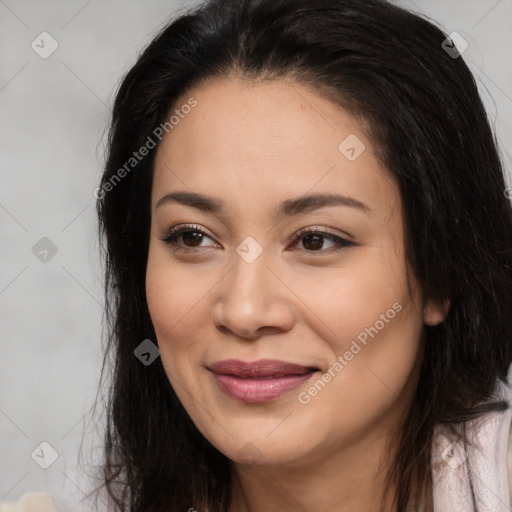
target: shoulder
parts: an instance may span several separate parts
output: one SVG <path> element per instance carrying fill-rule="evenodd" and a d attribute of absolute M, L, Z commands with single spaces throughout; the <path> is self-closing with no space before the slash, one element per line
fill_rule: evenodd
<path fill-rule="evenodd" d="M 30 492 L 22 495 L 18 502 L 8 502 L 4 501 L 0 502 L 0 512 L 58 512 L 58 509 L 51 495 L 46 492 Z"/>
<path fill-rule="evenodd" d="M 494 410 L 462 424 L 452 424 L 453 430 L 442 424 L 436 424 L 432 448 L 432 474 L 434 510 L 472 510 L 474 498 L 480 503 L 485 503 L 488 510 L 498 510 L 502 504 L 512 502 L 512 408 L 512 385 L 499 381 L 496 392 L 491 401 L 505 401 L 509 406 L 502 411 Z M 509 371 L 508 383 L 511 376 Z"/>

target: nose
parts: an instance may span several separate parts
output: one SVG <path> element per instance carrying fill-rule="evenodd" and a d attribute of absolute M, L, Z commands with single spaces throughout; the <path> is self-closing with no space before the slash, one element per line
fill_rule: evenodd
<path fill-rule="evenodd" d="M 264 335 L 275 334 L 285 332 L 291 329 L 297 317 L 293 303 L 294 294 L 275 269 L 276 265 L 272 265 L 272 259 L 264 256 L 265 252 L 250 264 L 241 257 L 235 256 L 233 266 L 218 286 L 218 295 L 214 309 L 213 320 L 216 327 L 225 334 L 250 340 L 254 340 Z"/>

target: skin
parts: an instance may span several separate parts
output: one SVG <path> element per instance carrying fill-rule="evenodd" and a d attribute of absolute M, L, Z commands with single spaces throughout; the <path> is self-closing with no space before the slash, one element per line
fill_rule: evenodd
<path fill-rule="evenodd" d="M 152 215 L 146 282 L 147 300 L 165 371 L 180 401 L 203 435 L 232 461 L 233 480 L 231 512 L 254 512 L 331 510 L 349 512 L 378 510 L 384 490 L 385 456 L 391 453 L 387 444 L 397 432 L 409 406 L 421 358 L 423 324 L 434 325 L 444 320 L 448 306 L 426 301 L 405 259 L 403 214 L 397 185 L 377 157 L 360 121 L 305 86 L 283 79 L 254 85 L 232 75 L 190 90 L 176 105 L 184 104 L 192 96 L 199 104 L 164 137 L 157 151 L 151 203 Z M 254 404 L 241 402 L 222 393 L 206 366 L 229 357 L 252 361 L 264 358 L 278 359 L 322 370 L 299 388 L 269 402 Z M 309 389 L 350 347 L 359 334 L 374 324 L 397 302 L 402 308 L 319 393 L 306 404 L 299 403 L 298 393 Z M 329 206 L 312 212 L 277 218 L 271 215 L 278 202 L 314 193 L 338 193 L 354 198 L 368 206 L 368 211 L 346 206 Z M 198 192 L 225 202 L 225 213 L 219 216 L 171 201 L 155 207 L 162 196 L 175 191 Z M 193 224 L 206 233 L 201 242 L 178 237 L 176 245 L 186 250 L 178 252 L 161 240 L 171 226 Z M 336 243 L 326 237 L 314 248 L 311 238 L 296 242 L 293 235 L 306 226 L 331 232 L 356 244 L 336 250 Z M 358 158 L 351 162 L 337 147 L 350 134 L 354 134 L 367 146 Z M 249 264 L 235 250 L 247 236 L 254 238 L 263 250 L 256 260 Z M 250 442 L 258 458 L 248 465 L 244 458 Z"/>

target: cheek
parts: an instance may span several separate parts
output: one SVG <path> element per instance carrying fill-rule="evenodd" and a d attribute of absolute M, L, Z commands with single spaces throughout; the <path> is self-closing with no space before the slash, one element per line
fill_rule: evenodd
<path fill-rule="evenodd" d="M 197 267 L 185 269 L 170 258 L 169 254 L 164 250 L 150 248 L 146 276 L 146 294 L 149 312 L 155 330 L 163 364 L 168 373 L 179 375 L 187 371 L 188 365 L 186 361 L 191 359 L 204 348 L 202 344 L 203 338 L 197 334 L 204 329 L 204 325 L 209 316 L 207 310 L 208 295 L 217 280 L 208 271 L 200 272 Z"/>
<path fill-rule="evenodd" d="M 310 275 L 294 276 L 295 291 L 299 296 L 306 297 L 305 303 L 310 311 L 309 322 L 315 325 L 314 329 L 329 345 L 329 360 L 325 361 L 330 375 L 326 377 L 330 382 L 325 386 L 320 383 L 314 388 L 306 389 L 302 399 L 306 402 L 310 397 L 319 408 L 329 402 L 337 411 L 342 403 L 343 412 L 362 425 L 367 415 L 382 414 L 403 393 L 417 362 L 422 325 L 422 316 L 415 280 L 411 282 L 413 295 L 409 295 L 405 265 L 400 255 L 381 246 L 366 252 L 365 258 L 358 258 L 354 252 L 354 263 L 348 264 L 327 279 L 316 274 L 315 287 Z"/>
<path fill-rule="evenodd" d="M 152 240 L 150 244 L 146 274 L 146 295 L 150 314 L 156 331 L 165 337 L 172 336 L 176 326 L 182 322 L 187 321 L 187 317 L 204 296 L 208 289 L 208 283 L 202 278 L 196 277 L 197 273 L 186 270 L 174 261 L 170 253 L 171 249 L 166 247 L 160 247 L 158 241 Z"/>
<path fill-rule="evenodd" d="M 204 332 L 209 314 L 208 294 L 218 280 L 191 269 L 185 269 L 170 259 L 168 254 L 152 255 L 150 250 L 146 275 L 146 293 L 149 311 L 156 335 L 162 364 L 170 384 L 179 400 L 198 428 L 206 435 L 210 418 L 198 404 L 208 404 L 207 389 L 198 378 L 198 362 L 202 362 L 204 354 L 206 336 L 200 336 Z"/>
<path fill-rule="evenodd" d="M 309 269 L 284 276 L 283 281 L 293 283 L 293 292 L 305 306 L 301 308 L 314 328 L 329 345 L 336 354 L 342 354 L 350 348 L 352 340 L 358 339 L 364 344 L 365 339 L 372 339 L 376 329 L 380 336 L 389 331 L 399 332 L 406 329 L 412 313 L 411 297 L 409 297 L 404 257 L 395 251 L 394 245 L 384 243 L 370 247 L 362 247 L 354 250 L 343 259 L 343 263 L 335 268 L 330 267 Z"/>
<path fill-rule="evenodd" d="M 346 301 L 346 307 L 340 309 L 332 308 L 331 327 L 338 335 L 329 348 L 330 355 L 325 373 L 302 389 L 297 399 L 304 409 L 304 423 L 311 417 L 317 418 L 316 423 L 324 424 L 326 431 L 345 433 L 342 442 L 359 435 L 370 426 L 382 422 L 383 427 L 396 416 L 403 405 L 408 402 L 412 379 L 418 362 L 421 323 L 415 316 L 410 303 L 398 294 L 391 293 L 364 307 L 353 295 L 351 301 Z"/>

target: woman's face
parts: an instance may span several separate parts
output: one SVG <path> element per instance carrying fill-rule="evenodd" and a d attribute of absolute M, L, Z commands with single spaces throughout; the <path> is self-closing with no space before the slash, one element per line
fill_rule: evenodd
<path fill-rule="evenodd" d="M 152 218 L 146 281 L 147 300 L 165 372 L 182 404 L 205 438 L 236 463 L 293 465 L 311 463 L 351 446 L 381 440 L 393 432 L 408 408 L 421 356 L 420 336 L 424 322 L 432 325 L 442 321 L 444 314 L 436 305 L 425 301 L 411 271 L 409 294 L 405 259 L 403 214 L 397 185 L 375 156 L 373 142 L 366 137 L 361 125 L 344 110 L 297 83 L 282 79 L 254 86 L 242 80 L 226 78 L 192 90 L 176 107 L 182 115 L 161 141 L 156 158 L 151 204 Z M 173 226 L 189 231 L 171 236 L 169 244 L 162 240 Z M 180 109 L 191 97 L 197 101 L 196 107 Z"/>

